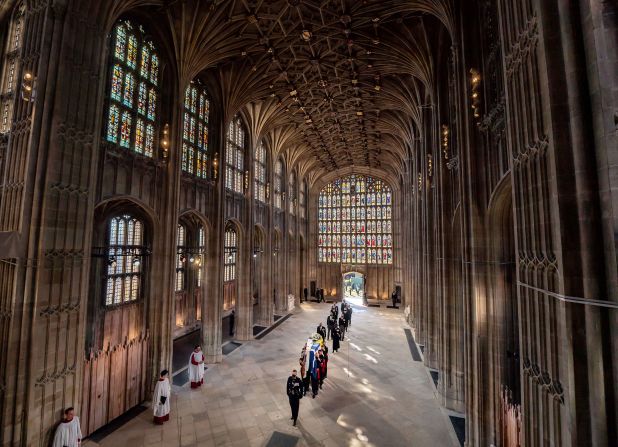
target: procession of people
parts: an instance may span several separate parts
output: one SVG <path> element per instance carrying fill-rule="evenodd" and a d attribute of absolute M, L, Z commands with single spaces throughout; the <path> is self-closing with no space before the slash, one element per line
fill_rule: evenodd
<path fill-rule="evenodd" d="M 303 345 L 299 359 L 300 373 L 299 378 L 297 369 L 293 369 L 287 380 L 286 389 L 291 411 L 291 418 L 295 427 L 299 416 L 300 400 L 309 392 L 314 400 L 319 395 L 319 391 L 323 389 L 323 385 L 328 376 L 328 369 L 329 351 L 326 341 L 332 338 L 332 352 L 337 353 L 340 348 L 340 342 L 344 339 L 344 335 L 351 325 L 352 306 L 343 299 L 340 310 L 337 304 L 332 305 L 326 321 L 326 328 L 321 321 L 317 326 L 316 331 Z"/>

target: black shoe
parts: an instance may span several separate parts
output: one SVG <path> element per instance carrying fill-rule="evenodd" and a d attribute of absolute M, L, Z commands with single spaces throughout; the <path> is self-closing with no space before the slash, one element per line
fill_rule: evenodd
<path fill-rule="evenodd" d="M 312 397 L 314 400 L 316 396 L 316 394 L 313 394 Z"/>
<path fill-rule="evenodd" d="M 293 420 L 295 418 L 291 417 L 290 420 Z"/>
<path fill-rule="evenodd" d="M 294 426 L 296 426 L 296 420 L 294 420 L 293 425 Z"/>

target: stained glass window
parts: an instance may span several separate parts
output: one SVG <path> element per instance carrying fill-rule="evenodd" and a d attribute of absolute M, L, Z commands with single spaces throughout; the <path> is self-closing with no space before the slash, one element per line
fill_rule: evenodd
<path fill-rule="evenodd" d="M 283 163 L 281 160 L 278 160 L 275 166 L 274 179 L 274 206 L 278 209 L 282 209 L 282 201 Z"/>
<path fill-rule="evenodd" d="M 295 215 L 294 201 L 296 198 L 296 178 L 294 172 L 292 172 L 289 177 L 288 182 L 288 206 L 290 214 Z"/>
<path fill-rule="evenodd" d="M 205 179 L 208 178 L 209 118 L 210 104 L 207 93 L 205 88 L 196 83 L 191 83 L 185 92 L 184 109 L 183 141 L 182 150 L 182 170 L 199 178 Z"/>
<path fill-rule="evenodd" d="M 179 224 L 177 227 L 177 245 L 176 268 L 176 273 L 175 288 L 176 292 L 183 291 L 185 288 L 185 271 L 186 256 L 184 255 L 184 251 L 186 244 L 186 230 L 185 226 Z"/>
<path fill-rule="evenodd" d="M 330 263 L 375 264 L 392 264 L 393 256 L 392 215 L 392 189 L 381 180 L 361 175 L 351 175 L 331 182 L 322 189 L 318 198 L 318 261 Z"/>
<path fill-rule="evenodd" d="M 197 287 L 202 287 L 203 281 L 203 268 L 205 245 L 205 232 L 203 226 L 198 226 L 198 248 L 202 261 L 198 266 L 197 273 Z"/>
<path fill-rule="evenodd" d="M 15 100 L 15 95 L 18 84 L 19 69 L 20 63 L 19 54 L 22 46 L 25 14 L 25 3 L 21 2 L 14 8 L 13 13 L 8 29 L 6 44 L 3 54 L 2 67 L 0 74 L 0 134 L 6 133 L 10 130 L 13 117 L 13 108 Z"/>
<path fill-rule="evenodd" d="M 144 232 L 143 222 L 129 215 L 122 215 L 109 219 L 107 232 L 107 260 L 105 305 L 116 305 L 137 300 L 141 293 L 142 260 Z"/>
<path fill-rule="evenodd" d="M 244 160 L 245 132 L 240 117 L 236 116 L 229 125 L 226 140 L 226 188 L 239 193 L 243 193 Z"/>
<path fill-rule="evenodd" d="M 224 249 L 224 282 L 232 281 L 236 279 L 236 269 L 237 247 L 237 235 L 236 231 L 232 227 L 228 227 L 225 232 Z"/>
<path fill-rule="evenodd" d="M 266 150 L 262 141 L 255 149 L 254 170 L 254 195 L 255 199 L 265 203 L 266 199 L 265 188 L 266 190 Z"/>
<path fill-rule="evenodd" d="M 306 182 L 303 180 L 300 187 L 299 192 L 299 202 L 298 200 L 299 208 L 299 217 L 303 219 L 306 219 Z"/>
<path fill-rule="evenodd" d="M 110 75 L 107 117 L 107 123 L 105 137 L 107 141 L 149 157 L 154 156 L 154 140 L 159 90 L 157 83 L 159 66 L 155 48 L 152 42 L 147 39 L 141 26 L 136 26 L 127 20 L 122 20 L 115 25 L 111 38 L 113 50 L 111 57 L 111 71 Z"/>

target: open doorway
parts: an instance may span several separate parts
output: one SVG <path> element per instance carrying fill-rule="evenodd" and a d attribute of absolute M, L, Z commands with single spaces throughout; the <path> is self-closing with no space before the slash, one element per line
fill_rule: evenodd
<path fill-rule="evenodd" d="M 343 282 L 342 286 L 343 296 L 345 300 L 359 305 L 363 305 L 365 298 L 365 275 L 358 272 L 348 272 L 343 274 Z"/>

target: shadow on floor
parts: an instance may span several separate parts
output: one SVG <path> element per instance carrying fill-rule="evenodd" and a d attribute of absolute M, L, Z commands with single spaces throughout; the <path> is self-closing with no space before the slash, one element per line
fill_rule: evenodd
<path fill-rule="evenodd" d="M 134 407 L 128 411 L 104 426 L 87 437 L 87 439 L 95 442 L 99 442 L 116 430 L 148 409 L 148 407 L 141 405 L 137 405 L 139 406 Z"/>
<path fill-rule="evenodd" d="M 264 447 L 293 447 L 297 444 L 299 439 L 298 437 L 287 434 L 281 432 L 275 431 L 272 435 L 270 439 Z"/>
<path fill-rule="evenodd" d="M 465 418 L 454 416 L 449 416 L 450 420 L 452 424 L 460 444 L 463 447 L 465 442 Z"/>

